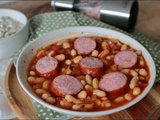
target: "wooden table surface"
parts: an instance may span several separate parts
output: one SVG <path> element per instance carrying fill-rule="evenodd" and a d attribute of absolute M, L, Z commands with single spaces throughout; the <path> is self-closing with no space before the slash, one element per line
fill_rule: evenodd
<path fill-rule="evenodd" d="M 145 1 L 139 0 L 139 13 L 137 22 L 136 27 L 136 29 L 151 39 L 152 39 L 159 42 L 160 44 L 160 1 L 156 0 L 158 1 L 144 0 Z M 22 1 L 0 5 L 0 8 L 9 8 L 21 11 L 22 12 L 29 18 L 30 18 L 40 13 L 42 13 L 54 11 L 50 4 L 51 1 L 49 0 L 41 1 L 37 0 L 31 1 L 33 0 L 24 0 L 26 1 Z M 149 96 L 146 98 L 145 99 L 151 99 L 148 97 L 152 97 L 153 98 L 155 102 L 154 106 L 151 105 L 151 107 L 155 107 L 154 111 L 150 111 L 151 114 L 145 117 L 143 115 L 143 118 L 148 119 L 146 118 L 151 118 L 155 119 L 159 118 L 160 114 L 160 101 L 159 97 L 160 93 L 160 84 L 158 83 L 156 84 L 155 84 L 153 88 L 150 92 Z M 136 116 L 133 111 L 138 109 L 135 108 L 139 105 L 137 105 L 129 109 L 129 114 L 135 115 Z M 137 103 L 142 106 L 145 105 L 150 104 L 152 103 L 147 103 L 143 102 L 145 103 Z M 141 112 L 141 110 L 145 112 L 145 110 L 140 109 L 139 112 Z M 113 117 L 114 120 L 116 117 L 116 115 L 111 117 Z M 142 108 L 146 108 L 148 107 L 144 107 Z M 137 116 L 141 116 L 140 114 Z M 142 100 L 144 101 L 146 100 Z"/>

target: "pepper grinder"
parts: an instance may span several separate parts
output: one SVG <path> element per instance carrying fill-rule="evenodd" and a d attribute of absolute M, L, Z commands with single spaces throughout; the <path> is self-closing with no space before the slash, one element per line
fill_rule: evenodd
<path fill-rule="evenodd" d="M 109 24 L 113 25 L 129 32 L 133 31 L 136 24 L 138 13 L 138 1 L 136 0 L 99 0 L 101 1 L 93 0 L 52 0 L 51 2 L 51 6 L 57 9 L 66 10 L 70 10 L 74 11 L 79 12 L 86 15 L 91 17 L 102 21 Z"/>

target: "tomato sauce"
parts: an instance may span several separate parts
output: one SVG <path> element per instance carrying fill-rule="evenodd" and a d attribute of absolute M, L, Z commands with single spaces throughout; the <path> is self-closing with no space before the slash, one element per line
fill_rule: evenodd
<path fill-rule="evenodd" d="M 102 60 L 104 64 L 103 69 L 100 75 L 96 77 L 99 81 L 100 80 L 102 76 L 110 72 L 113 72 L 117 71 L 121 72 L 126 75 L 128 80 L 124 90 L 122 93 L 116 95 L 110 96 L 106 91 L 106 96 L 104 97 L 99 97 L 95 95 L 93 95 L 93 89 L 97 89 L 101 90 L 99 88 L 95 88 L 91 85 L 92 89 L 91 91 L 87 90 L 86 89 L 87 81 L 86 83 L 85 77 L 86 75 L 82 73 L 81 69 L 80 71 L 79 63 L 74 63 L 74 59 L 78 56 L 85 57 L 92 56 L 92 52 L 86 55 L 84 54 L 77 55 L 79 54 L 77 52 L 76 55 L 72 55 L 71 52 L 73 49 L 76 51 L 74 47 L 74 41 L 78 38 L 72 38 L 56 42 L 52 44 L 39 49 L 38 49 L 36 54 L 32 59 L 28 67 L 28 81 L 29 84 L 35 93 L 41 98 L 52 105 L 67 109 L 79 111 L 98 111 L 111 109 L 116 108 L 125 104 L 126 104 L 134 99 L 143 92 L 143 91 L 147 86 L 149 82 L 150 77 L 149 68 L 141 52 L 141 51 L 135 49 L 128 45 L 123 43 L 120 40 L 116 39 L 93 36 L 89 38 L 92 38 L 96 43 L 96 49 L 99 53 L 96 57 Z M 45 56 L 50 56 L 56 58 L 58 54 L 62 54 L 65 56 L 65 60 L 59 61 L 58 66 L 58 72 L 57 76 L 63 74 L 68 74 L 77 78 L 81 77 L 80 81 L 83 85 L 84 86 L 83 90 L 86 91 L 87 95 L 85 99 L 78 98 L 77 95 L 72 96 L 76 99 L 81 101 L 81 103 L 77 104 L 74 102 L 69 102 L 63 97 L 56 96 L 55 94 L 50 91 L 50 86 L 52 82 L 56 76 L 45 77 L 38 74 L 35 68 L 37 61 Z M 138 57 L 138 59 L 136 65 L 130 68 L 122 68 L 114 63 L 114 56 L 118 53 L 124 50 L 130 50 L 136 53 Z M 135 82 L 133 88 L 129 86 L 132 86 L 133 82 L 131 82 L 134 77 L 135 77 L 133 73 L 137 73 L 138 81 Z M 102 57 L 97 56 L 104 50 L 108 50 L 109 52 L 108 54 Z M 146 71 L 147 75 L 144 75 L 140 73 L 141 68 L 142 69 Z M 137 89 L 141 91 L 137 94 L 134 94 L 134 89 L 135 88 L 139 88 Z M 36 82 L 37 78 L 40 78 L 45 79 L 40 82 Z M 82 106 L 78 109 L 73 108 L 74 105 L 78 105 Z M 64 48 L 64 43 L 70 44 L 68 48 Z M 87 108 L 85 104 L 89 104 L 93 107 Z M 68 60 L 72 63 L 70 64 L 66 64 L 67 59 Z M 92 82 L 95 77 L 91 76 L 90 77 L 92 78 Z M 49 96 L 44 98 L 44 94 L 45 94 Z M 49 101 L 49 97 L 53 100 Z M 131 97 L 126 98 L 127 95 Z M 34 80 L 29 80 L 31 78 Z"/>

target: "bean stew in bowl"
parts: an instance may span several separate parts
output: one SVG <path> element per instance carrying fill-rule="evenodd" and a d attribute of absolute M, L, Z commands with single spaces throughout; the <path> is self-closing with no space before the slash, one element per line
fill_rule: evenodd
<path fill-rule="evenodd" d="M 138 42 L 130 37 L 119 32 L 103 28 L 93 27 L 71 27 L 50 32 L 45 34 L 31 42 L 23 49 L 18 59 L 16 70 L 18 80 L 25 91 L 28 95 L 41 104 L 53 110 L 67 114 L 78 116 L 97 116 L 111 114 L 127 108 L 135 104 L 145 97 L 145 96 L 153 86 L 155 78 L 155 66 L 152 58 L 146 49 Z"/>

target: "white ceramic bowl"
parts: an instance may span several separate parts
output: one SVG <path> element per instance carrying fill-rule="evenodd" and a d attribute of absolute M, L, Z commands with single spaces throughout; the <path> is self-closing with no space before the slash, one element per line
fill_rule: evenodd
<path fill-rule="evenodd" d="M 41 104 L 53 110 L 54 110 L 67 114 L 69 114 L 77 116 L 98 116 L 105 115 L 117 112 L 125 109 L 135 104 L 145 97 L 148 92 L 149 92 L 153 85 L 155 80 L 155 73 L 156 75 L 155 69 L 155 65 L 151 56 L 145 48 L 139 43 L 135 40 L 130 37 L 119 32 L 107 29 L 95 27 L 70 27 L 72 28 L 67 28 L 61 29 L 47 33 L 48 34 L 45 34 L 31 42 L 24 48 L 19 57 L 18 60 L 16 68 L 16 72 L 18 77 L 18 80 L 20 84 L 27 94 L 32 98 Z M 32 90 L 28 83 L 27 82 L 27 71 L 28 65 L 33 56 L 36 54 L 36 50 L 39 48 L 46 46 L 56 41 L 61 40 L 67 38 L 77 37 L 78 36 L 99 36 L 101 37 L 108 36 L 120 39 L 120 41 L 121 41 L 129 45 L 138 50 L 141 50 L 143 55 L 145 58 L 149 66 L 150 70 L 149 69 L 151 77 L 149 81 L 149 84 L 143 92 L 135 99 L 130 102 L 129 103 L 117 108 L 109 110 L 94 112 L 80 112 L 62 109 L 49 104 L 40 99 Z"/>
<path fill-rule="evenodd" d="M 18 11 L 11 9 L 0 9 L 0 17 L 4 16 L 8 16 L 18 21 L 24 25 L 24 27 L 18 32 L 9 36 L 5 37 L 0 39 L 0 59 L 3 59 L 8 58 L 12 56 L 25 44 L 28 39 L 28 33 L 29 29 L 28 26 L 29 28 L 27 17 L 22 13 Z"/>

